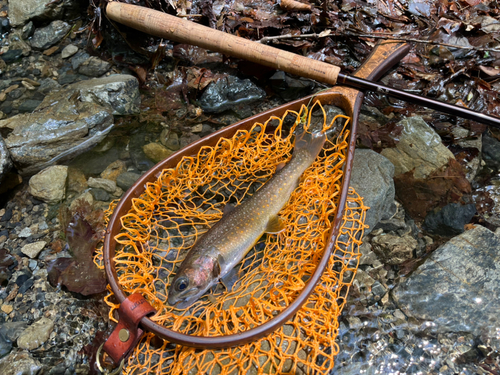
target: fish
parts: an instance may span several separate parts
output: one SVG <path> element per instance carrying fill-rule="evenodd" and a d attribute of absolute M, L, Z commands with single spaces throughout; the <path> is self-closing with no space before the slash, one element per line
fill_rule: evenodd
<path fill-rule="evenodd" d="M 296 137 L 292 157 L 286 165 L 277 167 L 277 172 L 249 198 L 236 207 L 226 205 L 222 218 L 198 239 L 181 263 L 168 289 L 168 304 L 179 309 L 186 309 L 195 302 L 208 290 L 227 274 L 244 258 L 247 253 L 258 241 L 264 233 L 275 234 L 282 232 L 286 227 L 283 221 L 278 214 L 287 203 L 293 191 L 298 187 L 300 178 L 305 170 L 313 163 L 321 150 L 326 139 L 326 135 L 322 132 L 309 133 L 304 130 Z"/>

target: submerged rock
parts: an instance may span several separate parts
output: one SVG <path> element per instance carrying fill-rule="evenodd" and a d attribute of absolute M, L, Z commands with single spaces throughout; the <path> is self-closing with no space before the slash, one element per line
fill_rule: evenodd
<path fill-rule="evenodd" d="M 0 373 L 3 375 L 37 375 L 42 367 L 40 363 L 36 360 L 32 358 L 28 352 L 24 351 L 14 351 L 9 355 L 5 357 L 0 360 Z"/>
<path fill-rule="evenodd" d="M 404 127 L 395 148 L 386 148 L 380 153 L 389 159 L 394 164 L 396 176 L 405 173 L 414 169 L 414 178 L 421 179 L 428 177 L 431 173 L 447 164 L 449 159 L 454 157 L 453 153 L 443 145 L 439 136 L 420 116 L 415 116 L 398 122 Z"/>
<path fill-rule="evenodd" d="M 414 250 L 418 247 L 418 242 L 409 233 L 402 236 L 387 234 L 383 234 L 374 237 L 372 240 L 372 248 L 382 262 L 386 264 L 393 265 L 400 264 L 407 260 L 412 259 Z"/>
<path fill-rule="evenodd" d="M 434 321 L 437 332 L 470 332 L 475 335 L 486 335 L 493 341 L 489 344 L 496 346 L 496 350 L 500 350 L 500 340 L 494 338 L 500 322 L 500 300 L 497 295 L 500 288 L 500 273 L 499 260 L 500 238 L 491 231 L 480 225 L 452 239 L 437 249 L 410 277 L 395 288 L 393 292 L 394 297 L 401 309 L 409 315 L 419 319 Z"/>
<path fill-rule="evenodd" d="M 68 166 L 54 166 L 48 167 L 32 177 L 29 181 L 30 192 L 34 197 L 50 204 L 54 204 L 59 202 L 65 197 L 66 187 L 66 183 L 68 172 Z"/>
<path fill-rule="evenodd" d="M 44 317 L 39 320 L 24 330 L 17 340 L 18 347 L 22 349 L 31 350 L 35 349 L 39 347 L 45 342 L 49 339 L 50 334 L 54 327 L 54 321 Z"/>
<path fill-rule="evenodd" d="M 261 99 L 265 98 L 266 94 L 265 91 L 260 88 L 248 79 L 242 80 L 234 76 L 227 76 L 227 77 L 209 85 L 200 98 L 200 106 L 205 112 L 214 113 L 219 113 L 228 110 L 233 109 L 238 106 L 247 105 Z"/>
<path fill-rule="evenodd" d="M 365 235 L 369 233 L 376 225 L 379 221 L 390 218 L 396 212 L 396 208 L 394 204 L 395 191 L 393 179 L 394 173 L 394 165 L 385 157 L 369 149 L 356 149 L 354 158 L 350 184 L 364 200 L 363 203 L 371 209 L 367 211 L 365 223 L 369 228 L 365 229 Z"/>

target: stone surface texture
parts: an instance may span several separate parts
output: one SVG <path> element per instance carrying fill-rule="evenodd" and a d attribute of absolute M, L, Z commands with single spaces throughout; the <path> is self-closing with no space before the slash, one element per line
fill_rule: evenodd
<path fill-rule="evenodd" d="M 30 192 L 34 197 L 50 204 L 54 204 L 59 202 L 63 199 L 65 195 L 67 175 L 68 175 L 68 166 L 61 166 L 57 165 L 46 168 L 37 174 L 31 177 L 29 181 Z"/>
<path fill-rule="evenodd" d="M 443 145 L 439 136 L 420 116 L 414 116 L 403 120 L 398 123 L 403 126 L 403 130 L 400 136 L 395 148 L 386 148 L 380 153 L 389 159 L 394 164 L 396 176 L 405 173 L 414 169 L 414 177 L 418 179 L 426 178 L 433 172 L 439 168 L 447 164 L 449 159 L 455 156 Z"/>

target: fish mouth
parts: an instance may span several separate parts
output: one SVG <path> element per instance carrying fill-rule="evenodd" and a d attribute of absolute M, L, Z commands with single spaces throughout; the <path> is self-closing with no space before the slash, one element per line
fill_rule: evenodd
<path fill-rule="evenodd" d="M 188 307 L 196 301 L 198 297 L 198 293 L 194 295 L 187 295 L 189 296 L 182 297 L 171 295 L 168 297 L 167 301 L 169 305 L 177 309 L 184 309 Z"/>

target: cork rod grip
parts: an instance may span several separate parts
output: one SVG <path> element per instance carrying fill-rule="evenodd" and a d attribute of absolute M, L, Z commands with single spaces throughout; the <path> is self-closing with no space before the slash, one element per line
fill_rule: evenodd
<path fill-rule="evenodd" d="M 158 11 L 134 5 L 116 2 L 109 2 L 106 8 L 106 14 L 112 20 L 149 34 L 182 43 L 194 45 L 231 56 L 247 60 L 293 74 L 333 85 L 336 83 L 340 68 L 332 65 L 242 38 L 216 30 Z"/>

